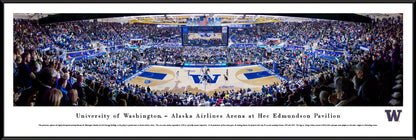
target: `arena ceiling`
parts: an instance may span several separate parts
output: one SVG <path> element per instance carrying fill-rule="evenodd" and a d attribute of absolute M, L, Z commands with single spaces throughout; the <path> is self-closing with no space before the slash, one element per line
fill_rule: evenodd
<path fill-rule="evenodd" d="M 55 13 L 14 13 L 13 15 L 15 19 L 24 19 L 39 20 L 37 19 L 48 17 L 50 15 L 55 15 Z"/>
<path fill-rule="evenodd" d="M 156 15 L 140 16 L 130 17 L 126 18 L 125 22 L 134 23 L 158 24 L 179 25 L 186 25 L 186 19 L 195 18 L 201 17 L 201 16 L 205 17 L 216 18 L 221 18 L 221 24 L 223 25 L 236 24 L 251 24 L 266 23 L 277 22 L 286 21 L 290 20 L 289 17 L 280 16 L 258 15 L 235 14 L 170 14 L 168 15 Z M 300 18 L 297 20 L 309 20 L 306 18 Z"/>
<path fill-rule="evenodd" d="M 191 18 L 196 18 L 202 16 L 214 18 L 222 18 L 222 25 L 237 24 L 256 24 L 260 23 L 283 22 L 297 22 L 310 21 L 314 19 L 323 20 L 339 20 L 357 22 L 371 22 L 371 19 L 378 18 L 382 18 L 394 16 L 400 16 L 400 14 L 370 13 L 344 14 L 331 14 L 333 13 L 325 14 L 273 14 L 269 13 L 263 14 L 217 14 L 152 14 L 107 14 L 103 13 L 97 14 L 68 14 L 46 13 L 15 13 L 14 18 L 26 19 L 39 20 L 39 23 L 44 24 L 48 23 L 69 21 L 78 20 L 88 20 L 97 19 L 98 22 L 110 22 L 133 23 L 158 24 L 175 25 L 186 25 L 186 19 Z"/>

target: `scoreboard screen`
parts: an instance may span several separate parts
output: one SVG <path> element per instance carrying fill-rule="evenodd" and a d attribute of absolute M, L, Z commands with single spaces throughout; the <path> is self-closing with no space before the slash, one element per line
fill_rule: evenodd
<path fill-rule="evenodd" d="M 228 46 L 228 27 L 224 26 L 184 26 L 186 27 L 182 27 L 182 42 L 183 46 Z"/>

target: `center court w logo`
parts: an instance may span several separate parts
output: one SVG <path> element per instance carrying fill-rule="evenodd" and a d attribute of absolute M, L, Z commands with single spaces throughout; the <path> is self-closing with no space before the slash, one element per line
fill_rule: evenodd
<path fill-rule="evenodd" d="M 403 111 L 401 110 L 397 110 L 398 114 L 396 114 L 396 110 L 390 111 L 392 110 L 385 110 L 385 113 L 386 111 L 388 121 L 391 122 L 394 118 L 394 121 L 397 121 L 395 122 L 399 121 L 400 113 Z M 390 113 L 391 112 L 393 113 Z"/>
<path fill-rule="evenodd" d="M 218 79 L 219 76 L 221 76 L 221 74 L 213 74 L 215 75 L 211 75 L 215 78 L 214 79 L 210 78 L 212 77 L 208 75 L 207 74 L 205 78 L 207 79 L 207 83 L 216 83 Z M 193 79 L 195 84 L 199 84 L 202 83 L 203 79 L 204 81 L 204 77 L 200 75 L 189 75 L 192 76 Z"/>

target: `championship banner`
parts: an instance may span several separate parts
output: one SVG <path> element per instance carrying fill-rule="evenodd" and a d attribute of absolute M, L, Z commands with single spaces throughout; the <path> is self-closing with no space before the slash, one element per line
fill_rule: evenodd
<path fill-rule="evenodd" d="M 221 22 L 221 18 L 215 18 L 215 21 L 214 26 L 222 26 Z"/>
<path fill-rule="evenodd" d="M 193 23 L 192 19 L 188 18 L 186 20 L 186 26 L 192 26 L 193 24 Z"/>

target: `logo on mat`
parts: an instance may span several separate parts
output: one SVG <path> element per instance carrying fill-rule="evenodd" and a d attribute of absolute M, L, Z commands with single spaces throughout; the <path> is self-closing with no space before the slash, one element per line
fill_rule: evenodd
<path fill-rule="evenodd" d="M 393 110 L 385 110 L 385 113 L 386 111 L 388 121 L 391 122 L 394 118 L 394 121 L 397 121 L 395 122 L 399 121 L 400 113 L 401 115 L 402 110 L 397 110 L 397 113 L 396 110 L 391 111 Z"/>

